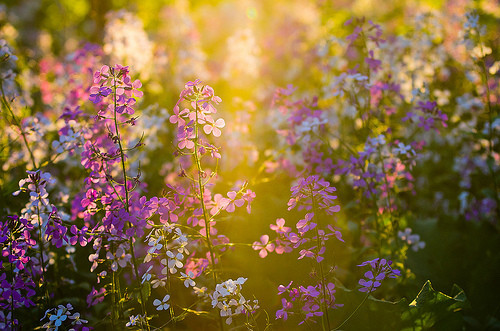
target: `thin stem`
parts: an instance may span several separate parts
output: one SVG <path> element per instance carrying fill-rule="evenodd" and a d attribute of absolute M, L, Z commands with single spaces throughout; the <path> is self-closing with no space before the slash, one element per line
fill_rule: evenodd
<path fill-rule="evenodd" d="M 488 114 L 488 161 L 494 160 L 493 155 L 493 139 L 492 122 L 493 122 L 492 115 L 493 117 L 490 96 L 490 88 L 488 82 L 488 71 L 485 64 L 484 58 L 484 52 L 483 47 L 480 36 L 480 32 L 477 31 L 479 38 L 479 44 L 481 48 L 481 54 L 483 57 L 480 61 L 483 74 L 482 77 L 486 90 L 486 94 Z M 494 198 L 496 203 L 496 207 L 497 215 L 500 216 L 500 200 L 498 194 L 498 186 L 496 176 L 491 162 L 487 162 L 488 167 L 490 174 L 492 178 L 492 183 L 494 190 Z"/>
<path fill-rule="evenodd" d="M 385 168 L 385 164 L 383 158 L 380 147 L 378 149 L 379 157 L 381 162 L 383 174 L 384 174 L 384 181 L 387 195 L 386 196 L 387 206 L 389 209 L 389 214 L 391 225 L 393 229 L 393 233 L 395 242 L 397 247 L 399 248 L 399 244 L 397 232 L 398 232 L 399 224 L 397 220 L 393 218 L 392 210 L 393 208 L 391 198 L 389 185 L 387 177 L 387 173 Z M 392 249 L 391 252 L 394 256 L 394 253 Z"/>
<path fill-rule="evenodd" d="M 33 166 L 33 170 L 37 169 L 39 167 L 37 167 L 33 153 L 30 147 L 25 133 L 19 121 L 15 115 L 9 103 L 6 99 L 3 87 L 3 83 L 0 79 L 0 89 L 2 97 L 2 103 L 4 106 L 9 112 L 13 119 L 14 123 L 19 129 L 26 147 L 30 156 L 31 161 Z"/>
<path fill-rule="evenodd" d="M 11 316 L 10 318 L 11 330 L 14 330 L 14 319 L 15 321 L 14 314 L 14 295 L 13 297 L 14 289 L 14 284 L 15 280 L 14 279 L 13 262 L 10 263 L 11 284 L 11 303 L 10 308 Z M 12 243 L 13 241 L 12 230 L 14 227 L 13 225 L 9 232 L 9 253 L 11 257 L 12 255 Z"/>
<path fill-rule="evenodd" d="M 122 171 L 124 180 L 125 200 L 125 209 L 128 214 L 130 212 L 129 207 L 129 194 L 127 184 L 127 178 L 125 162 L 125 157 L 120 135 L 118 123 L 117 118 L 117 99 L 116 88 L 117 90 L 116 81 L 117 77 L 115 76 L 113 80 L 113 95 L 114 101 L 113 116 L 117 141 L 119 146 L 121 163 Z M 142 291 L 142 285 L 139 274 L 138 270 L 137 261 L 134 250 L 133 241 L 132 236 L 129 240 L 129 245 L 130 251 L 132 258 L 135 276 L 137 284 L 138 284 L 142 314 L 144 317 L 146 324 L 146 329 L 149 331 L 150 329 L 148 318 Z M 127 225 L 130 227 L 130 224 Z"/>
<path fill-rule="evenodd" d="M 195 101 L 196 106 L 195 110 L 196 114 L 196 118 L 194 123 L 195 131 L 194 154 L 195 162 L 197 167 L 198 177 L 198 184 L 200 195 L 200 203 L 202 207 L 204 221 L 205 223 L 205 232 L 206 240 L 210 255 L 214 286 L 214 290 L 218 283 L 216 270 L 215 255 L 212 244 L 210 236 L 210 222 L 211 220 L 207 213 L 206 206 L 204 200 L 204 185 L 202 179 L 203 170 L 202 169 L 200 159 L 198 155 L 199 143 L 198 112 L 198 105 Z M 219 325 L 221 330 L 224 331 L 224 326 L 221 315 L 219 317 Z"/>
<path fill-rule="evenodd" d="M 324 330 L 324 322 L 326 318 L 326 323 L 329 331 L 331 329 L 330 324 L 328 313 L 328 306 L 327 302 L 325 278 L 322 263 L 321 261 L 317 262 L 319 266 L 320 271 L 321 283 L 323 298 L 323 319 L 322 317 L 323 325 Z M 319 228 L 320 227 L 316 226 L 317 250 L 316 254 L 318 257 L 322 247 L 322 241 L 319 234 Z M 314 214 L 317 218 L 318 214 L 317 209 L 317 205 L 315 200 L 312 187 L 311 186 L 310 190 Z"/>
<path fill-rule="evenodd" d="M 111 316 L 112 326 L 112 330 L 116 330 L 116 272 L 115 272 L 112 267 L 112 288 L 111 292 L 112 304 L 112 312 Z M 111 251 L 114 256 L 114 246 L 112 242 L 111 247 Z"/>
<path fill-rule="evenodd" d="M 252 320 L 254 324 L 250 326 L 257 329 L 255 330 L 260 330 L 259 326 L 258 325 L 256 320 L 252 311 L 252 309 L 249 305 L 245 303 L 244 306 L 250 315 Z M 254 330 L 253 328 L 252 330 Z M 248 322 L 248 319 L 247 320 Z"/>
<path fill-rule="evenodd" d="M 370 289 L 365 296 L 361 302 L 351 314 L 338 326 L 333 330 L 339 330 L 344 324 L 348 322 L 360 308 L 362 306 L 369 296 L 370 293 L 372 289 L 371 287 Z"/>
<path fill-rule="evenodd" d="M 37 212 L 37 216 L 39 228 L 38 238 L 39 242 L 39 247 L 41 267 L 41 273 L 42 271 L 39 287 L 41 290 L 43 287 L 44 297 L 46 302 L 46 306 L 49 307 L 49 296 L 47 286 L 47 280 L 45 276 L 45 266 L 44 255 L 43 244 L 42 225 L 40 213 L 40 208 L 39 206 L 42 202 L 40 196 L 39 187 L 37 182 L 36 184 L 36 191 L 38 194 L 38 199 L 39 199 L 37 207 L 36 205 Z"/>

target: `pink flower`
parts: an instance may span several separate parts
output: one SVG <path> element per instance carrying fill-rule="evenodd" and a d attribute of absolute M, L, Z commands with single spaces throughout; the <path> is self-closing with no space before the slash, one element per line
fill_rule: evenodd
<path fill-rule="evenodd" d="M 285 220 L 282 218 L 278 218 L 276 221 L 276 225 L 271 224 L 270 226 L 271 230 L 273 230 L 279 234 L 280 233 L 287 233 L 291 231 L 291 228 L 289 227 L 285 227 Z"/>
<path fill-rule="evenodd" d="M 231 191 L 227 193 L 227 197 L 228 196 L 230 201 L 226 208 L 226 211 L 229 212 L 234 212 L 235 210 L 235 206 L 240 207 L 244 205 L 245 200 L 241 199 L 236 199 L 237 194 L 235 191 Z"/>
<path fill-rule="evenodd" d="M 247 201 L 247 211 L 250 215 L 251 211 L 251 204 L 254 199 L 256 196 L 255 192 L 249 189 L 247 189 L 247 190 L 244 194 L 243 192 L 242 199 L 246 201 Z"/>
<path fill-rule="evenodd" d="M 214 204 L 210 211 L 210 214 L 213 215 L 217 214 L 220 211 L 226 209 L 230 201 L 229 199 L 225 198 L 220 194 L 215 194 L 214 197 Z"/>
<path fill-rule="evenodd" d="M 251 247 L 255 250 L 260 250 L 259 255 L 261 258 L 265 258 L 267 256 L 268 252 L 273 252 L 275 247 L 273 243 L 269 243 L 269 236 L 267 235 L 262 235 L 260 238 L 261 242 L 255 241 Z"/>
<path fill-rule="evenodd" d="M 216 119 L 218 120 L 214 122 L 212 118 L 208 116 L 205 118 L 207 123 L 203 128 L 204 131 L 207 135 L 211 133 L 216 137 L 220 137 L 221 133 L 220 129 L 224 127 L 225 126 L 225 122 L 222 118 Z"/>

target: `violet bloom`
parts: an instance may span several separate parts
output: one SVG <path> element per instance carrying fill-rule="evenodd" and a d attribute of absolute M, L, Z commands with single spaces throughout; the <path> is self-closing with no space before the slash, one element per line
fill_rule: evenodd
<path fill-rule="evenodd" d="M 391 278 L 395 278 L 400 275 L 400 271 L 396 269 L 391 269 L 392 262 L 385 259 L 376 258 L 376 259 L 363 262 L 359 266 L 364 266 L 369 265 L 372 269 L 364 274 L 365 279 L 360 279 L 358 283 L 362 286 L 358 291 L 364 292 L 368 292 L 370 293 L 376 290 L 381 285 L 381 281 L 386 277 Z"/>
<path fill-rule="evenodd" d="M 102 101 L 103 98 L 108 96 L 112 91 L 112 89 L 108 87 L 102 86 L 101 87 L 93 86 L 90 90 L 91 93 L 89 97 L 89 100 L 96 104 Z"/>

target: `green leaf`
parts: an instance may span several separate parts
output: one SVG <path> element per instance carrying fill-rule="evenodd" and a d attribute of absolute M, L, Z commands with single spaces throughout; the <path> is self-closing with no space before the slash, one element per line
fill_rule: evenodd
<path fill-rule="evenodd" d="M 463 318 L 459 312 L 468 305 L 467 297 L 462 289 L 456 285 L 453 286 L 452 293 L 452 297 L 441 292 L 435 291 L 429 279 L 423 286 L 415 299 L 409 305 L 408 311 L 404 314 L 403 318 L 412 320 L 415 327 L 426 329 L 432 327 L 440 329 L 454 329 L 459 328 L 464 322 Z"/>
<path fill-rule="evenodd" d="M 143 283 L 140 290 L 142 293 L 142 297 L 146 303 L 151 293 L 151 285 L 147 282 Z M 136 295 L 138 300 L 140 304 L 141 302 L 141 296 L 139 293 L 139 291 L 138 290 Z"/>

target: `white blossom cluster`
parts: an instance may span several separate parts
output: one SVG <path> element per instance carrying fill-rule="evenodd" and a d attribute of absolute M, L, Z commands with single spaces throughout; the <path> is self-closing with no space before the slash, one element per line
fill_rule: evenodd
<path fill-rule="evenodd" d="M 403 241 L 407 243 L 411 248 L 415 252 L 421 249 L 425 248 L 426 244 L 425 242 L 420 240 L 420 236 L 417 234 L 412 234 L 412 230 L 411 228 L 407 228 L 403 231 L 399 231 L 398 233 L 398 237 Z"/>
<path fill-rule="evenodd" d="M 227 54 L 222 75 L 224 79 L 231 80 L 233 83 L 238 82 L 247 82 L 251 81 L 259 76 L 261 64 L 259 58 L 260 50 L 253 32 L 250 28 L 245 28 L 237 30 L 236 32 L 227 39 Z"/>
<path fill-rule="evenodd" d="M 233 316 L 246 313 L 251 313 L 260 307 L 258 305 L 258 300 L 252 300 L 252 301 L 245 299 L 241 293 L 242 285 L 246 282 L 247 278 L 240 277 L 236 280 L 229 279 L 221 284 L 217 284 L 214 292 L 209 295 L 212 302 L 212 308 L 216 307 L 220 309 L 220 317 L 226 317 L 226 324 L 231 325 Z"/>
<path fill-rule="evenodd" d="M 133 64 L 135 70 L 147 75 L 148 65 L 152 62 L 153 56 L 153 44 L 144 30 L 142 21 L 133 14 L 124 10 L 112 12 L 107 15 L 107 23 L 105 27 L 104 44 L 103 52 L 111 58 L 111 63 L 128 63 Z"/>
<path fill-rule="evenodd" d="M 184 266 L 184 257 L 190 254 L 187 248 L 188 240 L 185 234 L 178 228 L 169 223 L 161 228 L 153 229 L 147 237 L 146 241 L 149 247 L 144 263 L 150 262 L 156 257 L 161 258 L 160 263 L 162 267 L 161 276 L 155 276 L 154 279 L 150 272 L 154 266 L 151 264 L 142 277 L 142 282 L 150 281 L 153 288 L 161 287 L 165 286 L 168 280 L 169 274 L 176 274 L 180 268 Z M 186 274 L 182 272 L 180 278 L 183 280 L 186 287 L 195 285 L 193 272 Z"/>
<path fill-rule="evenodd" d="M 185 82 L 197 77 L 203 81 L 209 80 L 210 74 L 206 64 L 206 55 L 202 48 L 198 30 L 190 14 L 188 1 L 177 1 L 170 6 L 165 6 L 161 14 L 162 26 L 159 32 L 158 40 L 166 43 L 160 46 L 165 48 L 169 55 L 168 64 L 169 62 L 171 75 L 169 79 L 173 79 L 176 86 L 183 87 Z"/>
<path fill-rule="evenodd" d="M 11 98 L 16 95 L 16 88 L 15 81 L 16 75 L 15 71 L 17 66 L 16 62 L 18 58 L 13 54 L 11 49 L 7 43 L 5 39 L 0 39 L 0 83 L 4 94 L 7 98 Z"/>
<path fill-rule="evenodd" d="M 38 226 L 40 222 L 42 225 L 42 229 L 44 229 L 48 220 L 48 215 L 51 211 L 51 206 L 48 197 L 48 193 L 46 189 L 48 184 L 54 184 L 55 180 L 51 177 L 50 173 L 42 172 L 38 170 L 34 171 L 27 171 L 28 177 L 19 181 L 19 189 L 12 194 L 16 197 L 21 192 L 29 192 L 30 200 L 22 210 L 22 217 L 28 220 L 30 220 L 33 225 Z M 42 218 L 39 221 L 38 217 Z"/>

